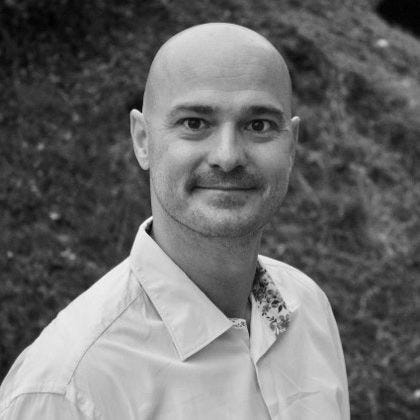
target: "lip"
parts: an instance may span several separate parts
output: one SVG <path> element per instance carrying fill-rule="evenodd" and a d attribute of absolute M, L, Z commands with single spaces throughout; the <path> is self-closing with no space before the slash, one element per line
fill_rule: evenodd
<path fill-rule="evenodd" d="M 194 188 L 199 189 L 209 190 L 226 191 L 234 191 L 232 192 L 239 191 L 248 191 L 255 190 L 255 187 L 247 187 L 229 186 L 197 186 Z"/>

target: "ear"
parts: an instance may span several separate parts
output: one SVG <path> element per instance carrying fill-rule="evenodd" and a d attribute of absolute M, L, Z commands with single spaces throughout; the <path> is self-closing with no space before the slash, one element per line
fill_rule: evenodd
<path fill-rule="evenodd" d="M 146 128 L 146 124 L 144 116 L 141 112 L 134 108 L 130 113 L 130 128 L 134 151 L 135 155 L 140 166 L 144 170 L 149 170 L 149 153 L 148 136 Z"/>
<path fill-rule="evenodd" d="M 292 146 L 292 151 L 290 157 L 290 171 L 292 167 L 294 162 L 296 150 L 298 139 L 299 130 L 300 118 L 296 116 L 291 119 L 291 125 L 292 143 L 291 148 Z"/>

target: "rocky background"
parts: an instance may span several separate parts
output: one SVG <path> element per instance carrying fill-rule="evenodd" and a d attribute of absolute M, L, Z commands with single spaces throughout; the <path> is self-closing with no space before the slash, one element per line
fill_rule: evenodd
<path fill-rule="evenodd" d="M 20 352 L 64 306 L 127 255 L 139 223 L 150 214 L 147 176 L 136 165 L 129 139 L 128 111 L 133 107 L 140 108 L 146 72 L 159 45 L 176 32 L 194 24 L 212 21 L 226 21 L 245 25 L 266 35 L 284 54 L 293 75 L 295 113 L 303 119 L 296 164 L 288 197 L 264 238 L 264 252 L 300 268 L 316 280 L 329 296 L 339 325 L 347 363 L 353 419 L 420 419 L 420 287 L 419 186 L 420 126 L 420 80 L 419 1 L 331 0 L 188 0 L 90 0 L 6 0 L 0 3 L 0 233 L 0 380 Z"/>

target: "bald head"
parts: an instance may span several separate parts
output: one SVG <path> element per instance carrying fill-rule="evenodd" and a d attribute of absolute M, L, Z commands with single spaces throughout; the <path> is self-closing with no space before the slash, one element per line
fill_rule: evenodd
<path fill-rule="evenodd" d="M 274 214 L 286 191 L 298 133 L 299 117 L 291 118 L 291 91 L 289 74 L 284 60 L 272 44 L 259 34 L 237 25 L 219 23 L 196 26 L 178 34 L 163 45 L 153 61 L 146 86 L 142 113 L 133 109 L 130 114 L 131 130 L 135 153 L 141 167 L 149 171 L 153 219 L 164 223 L 168 230 L 173 222 L 205 235 L 241 237 L 260 230 Z"/>
<path fill-rule="evenodd" d="M 291 109 L 291 87 L 289 73 L 284 60 L 278 51 L 266 38 L 251 30 L 238 25 L 222 23 L 210 23 L 192 27 L 179 33 L 167 41 L 159 50 L 152 63 L 146 84 L 143 105 L 143 114 L 149 119 L 159 108 L 162 102 L 167 104 L 169 99 L 181 89 L 188 91 L 189 85 L 207 90 L 214 88 L 210 81 L 218 80 L 217 89 L 223 89 L 227 91 L 235 91 L 242 81 L 244 87 L 257 90 L 263 85 L 272 92 L 282 104 L 286 115 L 290 117 Z"/>

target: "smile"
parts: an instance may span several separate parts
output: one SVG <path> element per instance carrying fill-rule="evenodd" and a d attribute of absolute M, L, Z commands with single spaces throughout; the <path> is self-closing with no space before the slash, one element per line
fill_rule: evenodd
<path fill-rule="evenodd" d="M 197 186 L 194 188 L 198 189 L 211 190 L 232 192 L 239 191 L 248 191 L 255 190 L 255 188 L 253 187 L 247 187 L 231 186 L 221 185 L 219 186 Z"/>

